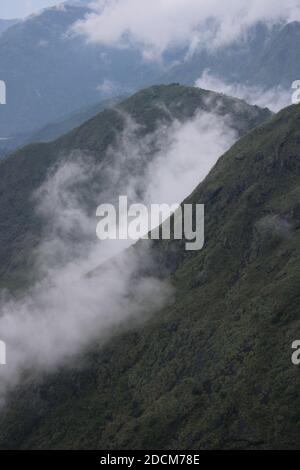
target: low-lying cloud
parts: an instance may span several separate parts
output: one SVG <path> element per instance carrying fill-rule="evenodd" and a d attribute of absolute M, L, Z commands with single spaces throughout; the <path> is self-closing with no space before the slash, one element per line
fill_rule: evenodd
<path fill-rule="evenodd" d="M 262 108 L 266 107 L 275 112 L 276 112 L 291 104 L 292 93 L 291 90 L 286 90 L 279 86 L 267 89 L 257 86 L 246 85 L 241 83 L 229 83 L 212 74 L 207 69 L 197 81 L 196 80 L 195 86 L 227 95 L 239 98 L 244 100 L 250 104 L 258 106 Z"/>
<path fill-rule="evenodd" d="M 171 124 L 163 123 L 151 134 L 137 138 L 138 125 L 128 116 L 124 116 L 125 128 L 120 134 L 116 143 L 108 149 L 106 155 L 109 165 L 97 162 L 92 156 L 87 156 L 78 151 L 73 153 L 51 172 L 47 180 L 35 195 L 37 213 L 45 222 L 45 238 L 36 251 L 40 272 L 40 280 L 18 299 L 2 292 L 0 304 L 0 325 L 1 339 L 7 343 L 7 365 L 0 368 L 0 396 L 4 397 L 8 388 L 20 382 L 24 371 L 36 371 L 53 370 L 71 359 L 94 340 L 104 341 L 129 322 L 140 322 L 172 299 L 172 286 L 160 277 L 161 267 L 153 265 L 150 241 L 140 250 L 123 251 L 131 244 L 127 241 L 110 241 L 102 243 L 96 237 L 96 209 L 98 204 L 113 202 L 122 194 L 127 195 L 132 202 L 157 203 L 180 203 L 206 175 L 217 160 L 231 145 L 237 137 L 230 124 L 230 119 L 209 113 L 200 112 L 183 124 L 173 119 Z M 96 183 L 98 178 L 108 183 L 101 193 Z M 92 202 L 86 205 L 84 195 L 88 189 Z"/>

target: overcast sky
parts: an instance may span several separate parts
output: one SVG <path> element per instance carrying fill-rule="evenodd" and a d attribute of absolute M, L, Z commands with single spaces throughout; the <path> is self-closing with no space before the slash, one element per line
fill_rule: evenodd
<path fill-rule="evenodd" d="M 28 15 L 38 11 L 43 8 L 50 7 L 61 3 L 61 0 L 0 0 L 0 18 L 8 19 L 11 18 L 17 18 L 24 17 Z"/>

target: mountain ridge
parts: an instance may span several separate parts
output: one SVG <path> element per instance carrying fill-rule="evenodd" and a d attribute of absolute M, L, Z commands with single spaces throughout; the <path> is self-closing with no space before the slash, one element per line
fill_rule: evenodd
<path fill-rule="evenodd" d="M 0 271 L 1 285 L 9 285 L 22 284 L 27 271 L 31 269 L 27 249 L 38 241 L 32 236 L 32 231 L 38 235 L 41 228 L 33 217 L 34 211 L 34 205 L 31 196 L 32 192 L 38 189 L 52 168 L 73 152 L 79 150 L 97 162 L 104 158 L 106 149 L 115 142 L 124 125 L 124 112 L 139 123 L 147 132 L 154 132 L 159 121 L 171 123 L 171 115 L 182 122 L 186 119 L 191 118 L 198 109 L 205 111 L 215 110 L 220 116 L 228 114 L 232 116 L 232 125 L 239 135 L 243 135 L 251 128 L 269 118 L 271 114 L 269 110 L 251 106 L 240 100 L 229 98 L 223 95 L 194 88 L 183 87 L 179 85 L 155 86 L 137 93 L 114 108 L 105 110 L 76 129 L 52 142 L 30 144 L 10 155 L 0 160 L 0 184 L 2 223 L 0 227 L 1 240 L 0 255 L 2 270 Z M 23 273 L 22 280 L 10 280 L 10 273 L 18 272 L 17 265 Z M 10 196 L 9 187 L 15 188 L 14 198 Z M 15 217 L 16 213 L 21 215 L 16 221 Z M 25 235 L 29 229 L 29 234 Z"/>

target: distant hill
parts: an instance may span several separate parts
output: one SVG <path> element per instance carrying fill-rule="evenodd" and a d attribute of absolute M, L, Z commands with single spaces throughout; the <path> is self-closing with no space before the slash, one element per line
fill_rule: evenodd
<path fill-rule="evenodd" d="M 100 103 L 84 109 L 78 111 L 67 117 L 63 120 L 56 123 L 51 123 L 47 125 L 43 128 L 28 137 L 24 143 L 39 142 L 48 142 L 54 140 L 63 135 L 78 127 L 98 114 L 105 109 L 114 106 L 118 101 L 122 101 L 120 97 L 115 99 L 105 100 Z"/>
<path fill-rule="evenodd" d="M 49 123 L 61 120 L 82 108 L 92 106 L 105 99 L 123 95 L 151 82 L 162 68 L 156 64 L 146 64 L 140 52 L 136 49 L 123 50 L 95 45 L 88 45 L 83 38 L 67 36 L 70 26 L 89 11 L 87 7 L 75 4 L 66 5 L 62 8 L 50 8 L 19 23 L 3 32 L 0 38 L 0 79 L 7 83 L 7 104 L 0 107 L 0 138 L 33 133 Z"/>
<path fill-rule="evenodd" d="M 143 87 L 159 83 L 167 84 L 177 82 L 188 85 L 193 85 L 206 69 L 214 75 L 229 83 L 235 82 L 268 88 L 279 85 L 290 90 L 291 82 L 298 79 L 299 59 L 299 23 L 292 23 L 286 26 L 277 25 L 270 29 L 262 24 L 255 25 L 246 37 L 224 48 L 216 50 L 201 50 L 186 58 L 183 48 L 166 51 L 163 65 L 156 62 L 145 61 L 139 46 L 134 44 L 124 49 L 96 44 L 88 44 L 84 38 L 72 36 L 68 33 L 71 26 L 89 11 L 86 2 L 72 2 L 61 8 L 50 8 L 7 29 L 0 35 L 0 79 L 7 82 L 7 104 L 0 107 L 0 138 L 14 139 L 19 136 L 34 134 L 50 123 L 61 121 L 81 109 L 93 106 L 106 99 L 127 95 Z"/>
<path fill-rule="evenodd" d="M 300 22 L 294 22 L 286 25 L 277 25 L 270 29 L 263 24 L 258 24 L 251 29 L 245 37 L 228 46 L 211 51 L 205 50 L 196 53 L 186 60 L 176 65 L 163 76 L 163 80 L 168 81 L 176 80 L 188 85 L 194 84 L 206 69 L 214 75 L 229 83 L 233 82 L 259 86 L 266 89 L 279 86 L 290 90 L 292 82 L 298 79 L 300 66 Z"/>
<path fill-rule="evenodd" d="M 0 19 L 0 35 L 6 30 L 12 26 L 18 23 L 19 20 L 15 19 L 8 20 L 2 19 Z"/>
<path fill-rule="evenodd" d="M 7 155 L 17 148 L 33 142 L 46 142 L 54 140 L 79 126 L 99 113 L 106 108 L 112 106 L 122 99 L 120 97 L 115 99 L 109 99 L 95 105 L 81 109 L 74 113 L 57 122 L 50 123 L 42 128 L 31 134 L 20 135 L 0 142 L 0 155 Z"/>
<path fill-rule="evenodd" d="M 300 74 L 300 22 L 292 22 L 273 34 L 269 40 L 262 49 L 256 59 L 253 58 L 248 68 L 249 80 L 255 84 L 260 84 L 266 87 L 266 88 L 279 85 L 290 89 L 292 84 L 295 80 L 299 80 Z M 250 72 L 252 68 L 252 75 Z"/>

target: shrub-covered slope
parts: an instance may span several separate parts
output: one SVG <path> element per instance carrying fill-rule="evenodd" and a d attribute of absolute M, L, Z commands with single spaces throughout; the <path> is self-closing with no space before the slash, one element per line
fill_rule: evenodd
<path fill-rule="evenodd" d="M 1 417 L 0 438 L 2 448 L 195 449 L 244 449 L 299 448 L 300 388 L 298 368 L 291 363 L 291 343 L 299 338 L 300 224 L 300 106 L 294 106 L 284 110 L 240 140 L 231 150 L 222 157 L 206 179 L 189 198 L 187 202 L 206 203 L 206 242 L 203 251 L 187 253 L 182 242 L 158 242 L 153 250 L 160 267 L 168 266 L 176 292 L 174 303 L 156 315 L 143 326 L 112 339 L 108 346 L 96 345 L 85 355 L 82 369 L 62 370 L 44 380 L 42 385 L 19 389 Z"/>

